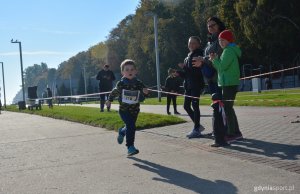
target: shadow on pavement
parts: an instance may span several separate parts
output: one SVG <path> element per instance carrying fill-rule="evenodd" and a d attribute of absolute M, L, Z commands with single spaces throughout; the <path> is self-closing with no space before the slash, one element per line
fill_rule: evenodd
<path fill-rule="evenodd" d="M 132 164 L 140 168 L 157 174 L 160 177 L 154 177 L 153 180 L 175 185 L 195 192 L 203 194 L 220 193 L 236 194 L 238 190 L 232 183 L 225 181 L 221 180 L 209 181 L 211 180 L 202 179 L 192 174 L 160 165 L 155 163 L 140 159 L 133 157 L 128 157 L 133 160 L 140 163 Z"/>
<path fill-rule="evenodd" d="M 291 145 L 276 143 L 268 142 L 254 139 L 250 139 L 246 138 L 242 141 L 237 141 L 232 144 L 233 146 L 227 147 L 227 149 L 230 149 L 248 153 L 266 156 L 269 157 L 276 157 L 285 160 L 296 160 L 300 159 L 296 157 L 300 156 L 300 145 Z"/>
<path fill-rule="evenodd" d="M 182 113 L 179 115 L 176 116 L 188 116 L 186 117 L 190 116 L 186 113 Z M 201 117 L 212 117 L 212 115 L 202 115 L 201 113 Z M 174 115 L 174 114 L 173 113 L 173 115 Z"/>

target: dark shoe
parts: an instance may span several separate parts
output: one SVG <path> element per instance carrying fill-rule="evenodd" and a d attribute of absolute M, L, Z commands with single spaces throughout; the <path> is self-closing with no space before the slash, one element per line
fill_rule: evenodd
<path fill-rule="evenodd" d="M 168 115 L 171 115 L 171 112 L 167 112 Z"/>
<path fill-rule="evenodd" d="M 235 140 L 243 140 L 243 136 L 240 132 L 240 134 L 236 134 L 235 136 Z"/>
<path fill-rule="evenodd" d="M 103 108 L 102 110 L 101 108 L 100 112 L 104 112 Z"/>
<path fill-rule="evenodd" d="M 176 111 L 175 110 L 174 114 L 180 115 L 182 113 L 180 113 Z"/>
<path fill-rule="evenodd" d="M 218 144 L 220 143 L 216 143 L 209 145 L 212 147 L 223 147 L 230 146 L 230 144 L 229 144 L 225 142 L 226 143 L 222 143 Z"/>
<path fill-rule="evenodd" d="M 137 149 L 133 146 L 129 146 L 128 149 L 128 156 L 131 156 L 139 153 L 139 150 Z"/>
<path fill-rule="evenodd" d="M 226 137 L 225 135 L 225 140 L 227 143 L 231 143 L 237 140 L 237 136 L 235 135 L 227 135 Z"/>

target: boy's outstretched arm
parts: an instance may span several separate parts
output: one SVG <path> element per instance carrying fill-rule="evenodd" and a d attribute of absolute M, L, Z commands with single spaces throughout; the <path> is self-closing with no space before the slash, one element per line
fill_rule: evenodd
<path fill-rule="evenodd" d="M 108 100 L 106 102 L 106 106 L 110 106 L 112 101 L 114 100 L 114 98 L 119 96 L 120 95 L 120 91 L 119 84 L 117 83 L 115 88 L 113 89 L 109 95 Z"/>

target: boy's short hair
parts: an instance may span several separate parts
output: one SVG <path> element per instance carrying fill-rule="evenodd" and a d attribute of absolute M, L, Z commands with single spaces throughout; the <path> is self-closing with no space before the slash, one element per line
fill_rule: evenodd
<path fill-rule="evenodd" d="M 121 70 L 122 71 L 123 71 L 126 65 L 133 65 L 136 70 L 136 66 L 135 61 L 134 61 L 130 59 L 125 59 L 121 64 L 120 66 Z"/>
<path fill-rule="evenodd" d="M 175 72 L 176 72 L 176 70 L 171 68 L 169 68 L 168 71 L 168 75 L 170 75 Z"/>
<path fill-rule="evenodd" d="M 201 41 L 200 37 L 196 36 L 192 36 L 188 39 L 193 39 L 197 41 L 199 44 L 200 45 L 201 45 Z"/>

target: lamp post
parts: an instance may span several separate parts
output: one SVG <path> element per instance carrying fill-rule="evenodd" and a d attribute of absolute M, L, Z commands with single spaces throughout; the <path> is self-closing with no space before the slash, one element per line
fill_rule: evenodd
<path fill-rule="evenodd" d="M 72 79 L 70 74 L 69 76 L 69 80 L 70 84 L 69 82 L 70 86 L 70 94 L 72 97 Z"/>
<path fill-rule="evenodd" d="M 25 103 L 25 95 L 24 84 L 23 69 L 22 53 L 22 49 L 21 42 L 17 40 L 13 41 L 15 40 L 11 39 L 11 43 L 18 43 L 19 45 L 20 58 L 21 68 L 21 74 L 22 84 L 22 88 L 23 100 Z"/>
<path fill-rule="evenodd" d="M 6 97 L 5 88 L 5 84 L 4 71 L 4 67 L 3 62 L 0 62 L 2 65 L 2 73 L 3 81 L 3 85 L 4 99 L 4 106 L 6 109 Z"/>
<path fill-rule="evenodd" d="M 158 41 L 157 18 L 157 14 L 152 12 L 147 12 L 146 11 L 145 16 L 153 16 L 154 22 L 154 29 L 155 41 L 155 45 L 156 61 L 156 67 L 157 79 L 157 83 L 158 97 L 160 103 L 161 101 L 161 94 L 160 90 L 161 91 L 160 77 L 160 73 L 159 56 L 159 52 Z"/>
<path fill-rule="evenodd" d="M 83 74 L 84 80 L 85 92 L 85 96 L 87 94 L 87 90 L 86 79 L 86 73 L 85 66 L 83 66 L 83 72 L 84 70 Z M 86 98 L 86 103 L 87 101 L 87 96 Z"/>

